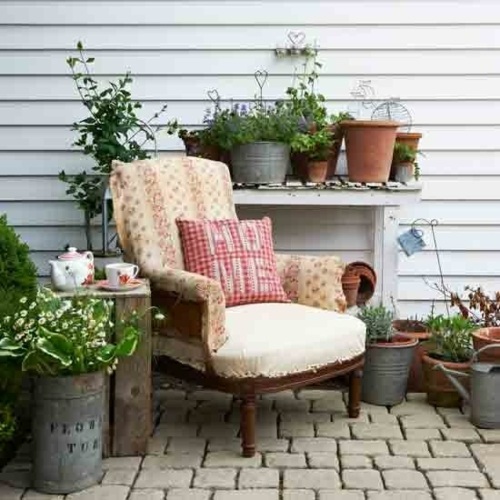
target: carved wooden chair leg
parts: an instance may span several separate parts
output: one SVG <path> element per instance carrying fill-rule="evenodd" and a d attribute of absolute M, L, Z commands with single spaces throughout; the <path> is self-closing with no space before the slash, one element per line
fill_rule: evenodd
<path fill-rule="evenodd" d="M 357 369 L 352 371 L 349 375 L 349 393 L 348 410 L 348 414 L 350 418 L 358 418 L 360 411 L 361 393 L 361 389 L 362 375 L 363 373 L 361 369 Z"/>
<path fill-rule="evenodd" d="M 242 453 L 244 457 L 251 457 L 255 455 L 256 448 L 255 439 L 256 413 L 255 394 L 246 394 L 242 396 L 241 406 L 240 427 L 242 446 Z"/>

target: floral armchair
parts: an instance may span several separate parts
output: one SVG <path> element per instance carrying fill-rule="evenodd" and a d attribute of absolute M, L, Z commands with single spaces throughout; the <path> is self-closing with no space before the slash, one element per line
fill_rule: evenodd
<path fill-rule="evenodd" d="M 219 390 L 232 393 L 241 398 L 241 430 L 243 454 L 251 457 L 255 452 L 255 398 L 258 394 L 298 387 L 343 374 L 350 374 L 348 416 L 357 417 L 359 413 L 361 368 L 364 360 L 365 328 L 361 321 L 343 312 L 346 306 L 340 282 L 345 267 L 337 257 L 322 257 L 277 255 L 277 265 L 283 287 L 292 302 L 251 304 L 226 308 L 224 294 L 218 281 L 185 271 L 181 244 L 176 223 L 177 218 L 237 219 L 232 193 L 232 186 L 227 167 L 221 163 L 193 157 L 135 161 L 129 164 L 114 161 L 111 179 L 115 218 L 119 237 L 126 259 L 139 265 L 142 276 L 150 278 L 153 294 L 153 303 L 168 311 L 168 321 L 160 327 L 154 340 L 155 354 L 164 357 L 163 366 L 179 375 Z"/>

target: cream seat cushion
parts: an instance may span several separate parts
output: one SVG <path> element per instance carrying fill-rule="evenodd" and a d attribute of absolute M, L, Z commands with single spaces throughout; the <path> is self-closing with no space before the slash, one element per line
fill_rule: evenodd
<path fill-rule="evenodd" d="M 347 361 L 363 353 L 365 349 L 365 324 L 353 316 L 292 303 L 263 303 L 238 306 L 226 309 L 226 327 L 228 339 L 218 351 L 213 354 L 213 362 L 216 373 L 225 377 L 277 377 L 318 368 L 331 363 Z M 189 364 L 199 369 L 203 369 L 203 364 L 200 346 L 187 343 L 175 338 L 164 337 L 158 339 L 161 343 L 161 350 L 181 362 Z"/>

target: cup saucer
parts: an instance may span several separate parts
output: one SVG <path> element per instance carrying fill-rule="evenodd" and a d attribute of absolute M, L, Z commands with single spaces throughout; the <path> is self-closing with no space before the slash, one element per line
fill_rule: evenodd
<path fill-rule="evenodd" d="M 104 290 L 116 292 L 117 291 L 128 291 L 133 290 L 143 285 L 145 283 L 141 280 L 137 279 L 131 279 L 128 283 L 120 285 L 116 287 L 111 285 L 107 280 L 100 280 L 96 282 L 97 287 Z"/>

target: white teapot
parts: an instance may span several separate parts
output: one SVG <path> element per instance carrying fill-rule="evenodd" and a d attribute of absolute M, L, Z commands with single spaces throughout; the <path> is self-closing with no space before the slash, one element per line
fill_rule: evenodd
<path fill-rule="evenodd" d="M 75 247 L 69 247 L 67 252 L 58 256 L 56 260 L 49 261 L 51 268 L 51 279 L 53 287 L 58 290 L 65 291 L 72 291 L 81 286 L 92 283 L 94 278 L 94 258 L 92 252 L 88 251 L 79 253 Z"/>

